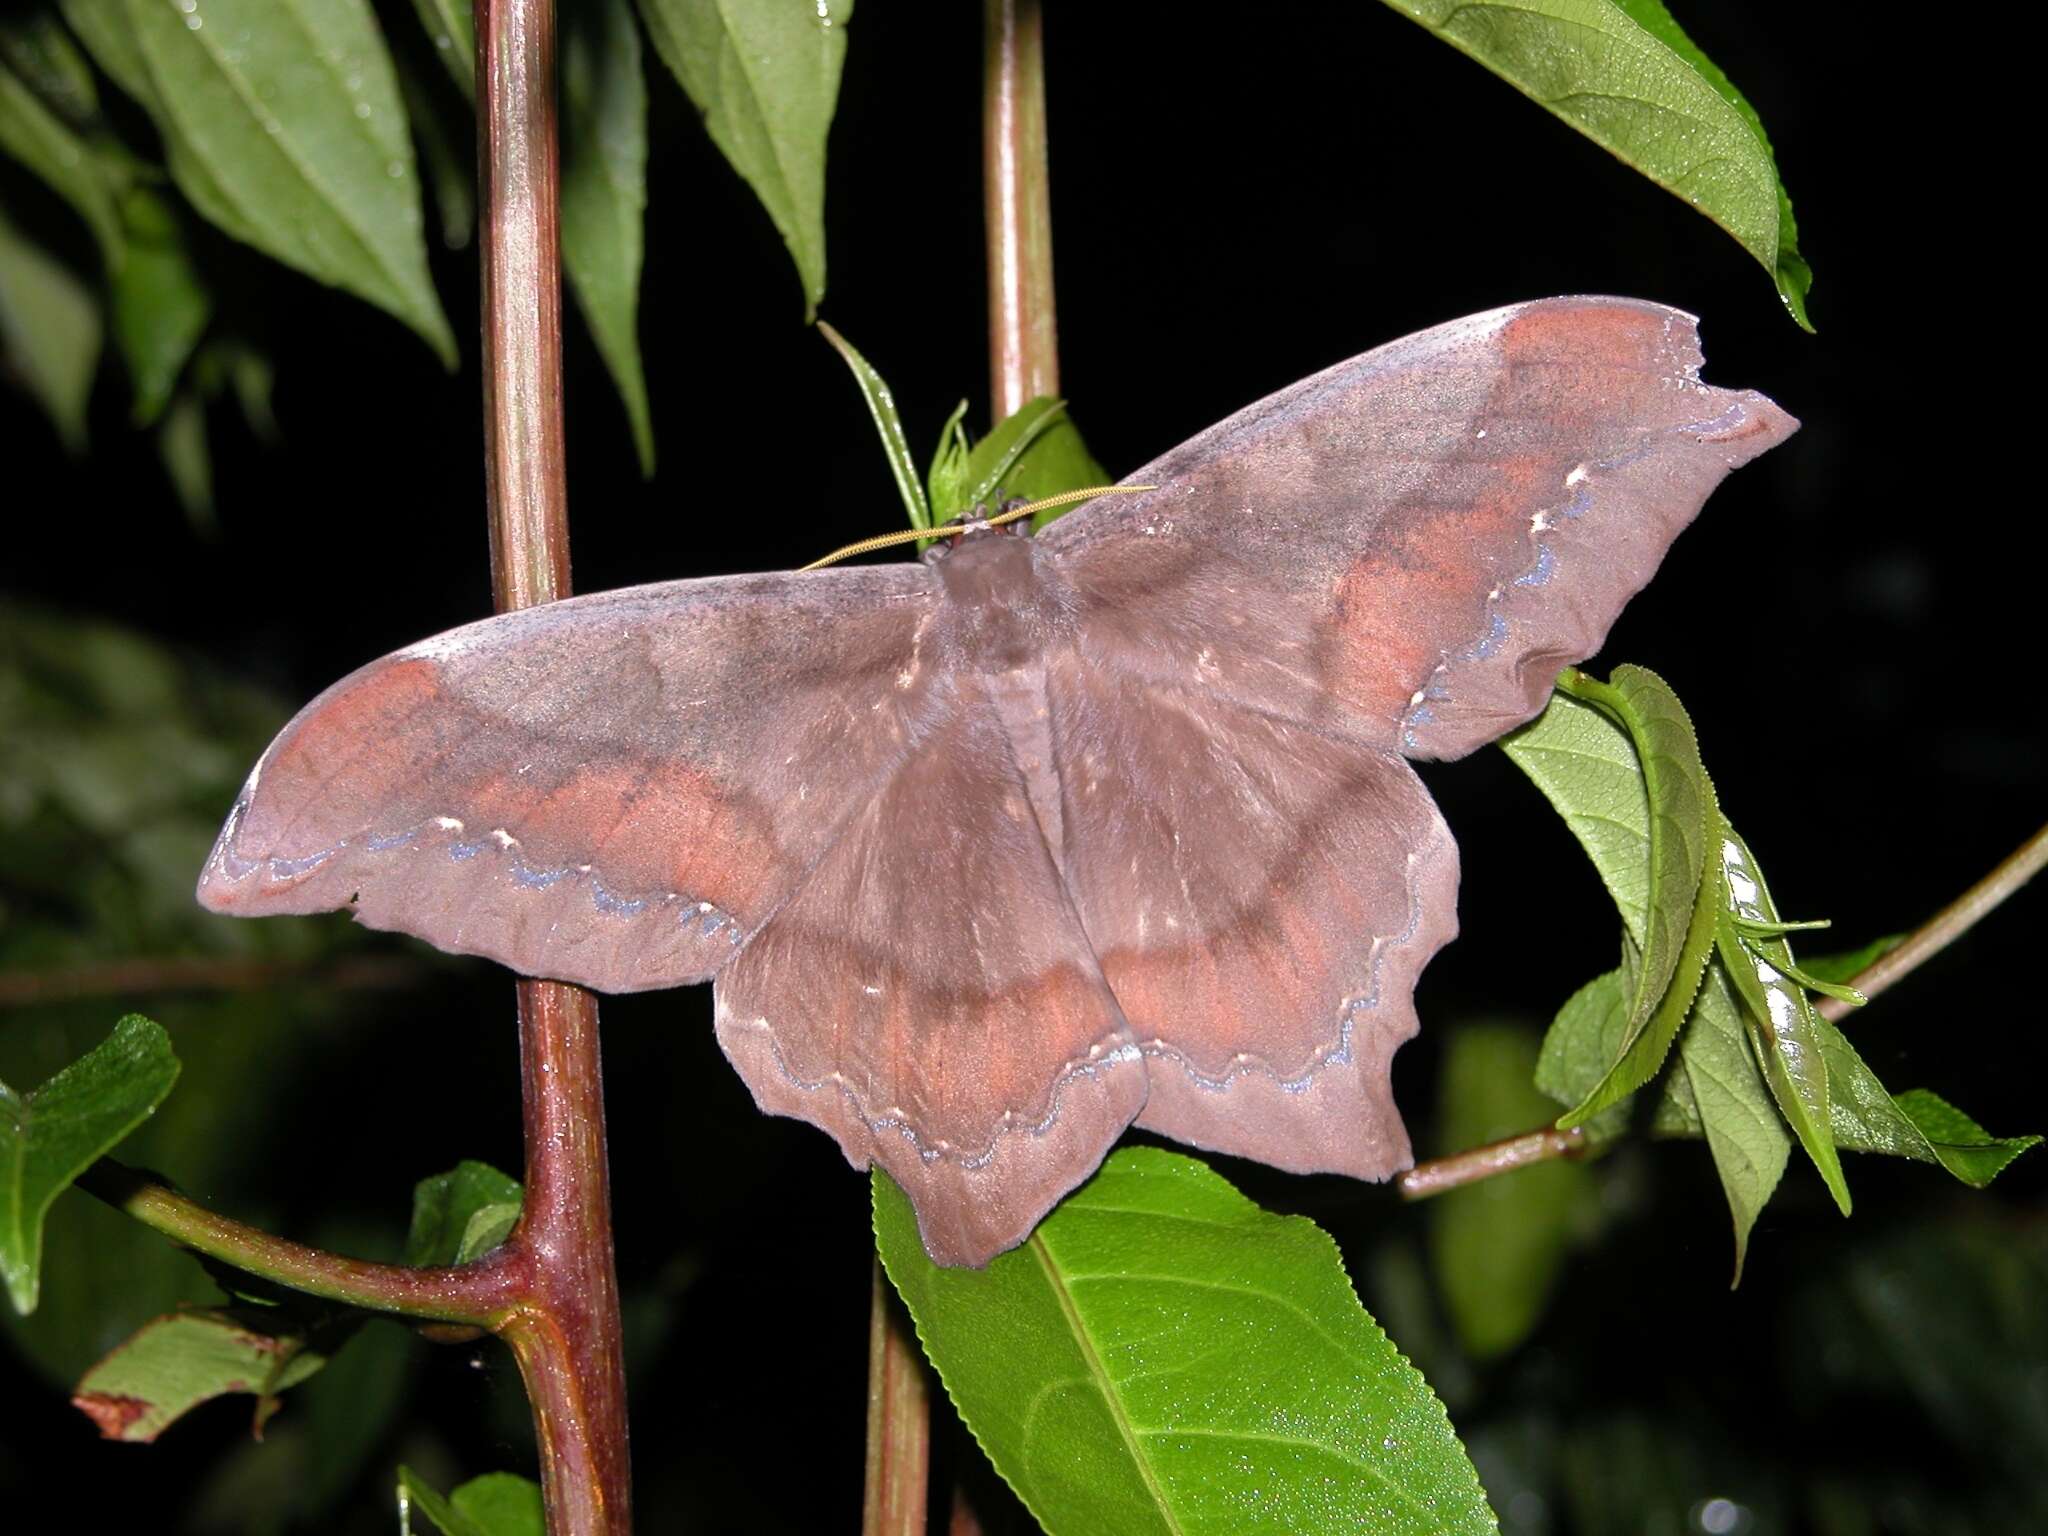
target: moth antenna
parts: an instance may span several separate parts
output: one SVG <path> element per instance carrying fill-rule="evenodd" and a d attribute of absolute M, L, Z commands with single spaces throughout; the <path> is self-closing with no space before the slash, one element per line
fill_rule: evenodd
<path fill-rule="evenodd" d="M 799 568 L 803 571 L 816 570 L 844 560 L 877 550 L 917 540 L 957 537 L 969 532 L 1005 525 L 1053 509 L 1104 495 L 1150 491 L 1158 487 L 1151 485 L 1115 485 L 1072 490 L 1013 507 L 999 515 L 925 529 L 905 530 L 869 538 L 847 545 Z"/>

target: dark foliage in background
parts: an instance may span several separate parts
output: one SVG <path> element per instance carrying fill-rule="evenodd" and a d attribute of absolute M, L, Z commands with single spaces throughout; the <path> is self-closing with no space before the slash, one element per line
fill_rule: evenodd
<path fill-rule="evenodd" d="M 1818 274 L 1811 337 L 1793 327 L 1752 261 L 1688 210 L 1383 8 L 1270 7 L 1209 18 L 1073 5 L 1048 18 L 1050 112 L 1064 391 L 1096 457 L 1117 474 L 1248 401 L 1339 358 L 1446 318 L 1549 292 L 1633 293 L 1701 314 L 1712 381 L 1763 388 L 1806 427 L 1720 493 L 1605 652 L 1656 668 L 1691 706 L 1723 803 L 1764 857 L 1790 914 L 1832 916 L 1843 946 L 1911 926 L 1992 865 L 2041 820 L 2048 731 L 2020 646 L 2043 550 L 2028 488 L 2031 334 L 2012 212 L 2019 67 L 1959 30 L 1895 36 L 1817 8 L 1701 6 L 1684 20 L 1769 122 Z M 1730 1295 L 1725 1213 L 1703 1148 L 1633 1143 L 1584 1172 L 1580 1235 L 1533 1336 L 1500 1360 L 1472 1356 L 1432 1284 L 1429 1214 L 1374 1188 L 1218 1163 L 1264 1206 L 1310 1212 L 1339 1239 L 1364 1301 L 1447 1401 L 1508 1531 L 2009 1532 L 2048 1522 L 2048 1163 L 2022 1161 L 1987 1195 L 1894 1160 L 1856 1158 L 1852 1223 L 1795 1161 Z M 276 359 L 276 445 L 215 414 L 216 526 L 184 518 L 113 374 L 95 395 L 90 455 L 68 458 L 26 398 L 0 393 L 10 627 L 0 674 L 105 782 L 0 863 L 0 966 L 68 960 L 64 928 L 115 909 L 135 945 L 288 960 L 322 941 L 183 910 L 205 837 L 275 717 L 366 658 L 486 611 L 471 251 L 437 251 L 435 279 L 464 346 L 454 375 L 400 325 L 252 255 L 225 250 L 224 316 Z M 651 1529 L 845 1530 L 858 1501 L 870 1244 L 866 1186 L 808 1126 L 760 1118 L 711 1040 L 707 989 L 605 1000 L 608 1091 L 639 1495 Z M 647 482 L 598 355 L 571 327 L 570 485 L 578 588 L 793 564 L 900 519 L 871 427 L 843 366 L 811 329 L 775 233 L 650 58 L 654 118 L 642 327 L 661 470 Z M 335 927 L 341 954 L 406 957 L 418 984 L 338 987 L 316 980 L 250 995 L 128 993 L 0 1015 L 0 1079 L 31 1082 L 138 1006 L 173 1030 L 186 1075 L 134 1155 L 225 1210 L 357 1252 L 397 1255 L 413 1180 L 472 1156 L 517 1166 L 516 1067 L 504 975 Z M 0 1360 L 0 1498 L 96 1530 L 142 1516 L 175 1531 L 385 1530 L 395 1460 L 452 1480 L 530 1458 L 516 1376 L 495 1347 L 433 1348 L 381 1324 L 248 1445 L 245 1400 L 205 1409 L 154 1449 L 101 1444 L 64 1402 L 66 1382 L 175 1294 L 213 1296 L 198 1267 L 74 1195 L 52 1217 L 43 1308 Z M 887 373 L 922 452 L 957 397 L 985 400 L 977 17 L 971 8 L 867 6 L 855 18 L 828 182 L 832 277 L 823 313 Z M 1534 1029 L 1612 954 L 1612 920 L 1577 847 L 1502 756 L 1425 770 L 1464 851 L 1463 937 L 1431 967 L 1395 1084 L 1425 1153 L 1459 1147 L 1428 1109 L 1459 1030 L 1509 1019 Z M 2039 1126 L 2031 947 L 2040 901 L 2023 898 L 1846 1028 L 1887 1083 L 1931 1086 L 1995 1129 Z M 0 204 L 55 243 L 78 237 L 41 187 L 0 165 Z M 75 620 L 138 635 L 134 660 L 38 634 Z M 939 1476 L 990 1480 L 959 1433 L 941 1437 Z M 92 806 L 134 807 L 156 839 Z"/>

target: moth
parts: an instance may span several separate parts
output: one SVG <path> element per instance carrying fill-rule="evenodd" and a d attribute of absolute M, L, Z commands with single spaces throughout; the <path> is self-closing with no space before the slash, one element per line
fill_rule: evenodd
<path fill-rule="evenodd" d="M 1408 760 L 1458 758 L 1535 715 L 1563 665 L 1587 657 L 1722 476 L 1796 429 L 1768 398 L 1702 384 L 1694 319 L 1643 301 L 1571 296 L 1514 306 L 1441 325 L 1330 368 L 1241 411 L 1131 476 L 1151 490 L 1100 499 L 1032 537 L 986 528 L 939 546 L 922 562 L 677 581 L 585 596 L 469 624 L 371 663 L 319 696 L 287 725 L 250 774 L 198 882 L 202 904 L 238 916 L 349 908 L 360 922 L 610 993 L 713 981 L 716 1037 L 764 1111 L 806 1119 L 833 1135 L 856 1169 L 878 1162 L 910 1193 L 932 1258 L 976 1266 L 1021 1240 L 1132 1123 L 1176 1140 L 1293 1169 L 1383 1179 L 1412 1161 L 1388 1076 L 1392 1053 L 1417 1032 L 1416 975 L 1456 930 L 1457 847 Z"/>

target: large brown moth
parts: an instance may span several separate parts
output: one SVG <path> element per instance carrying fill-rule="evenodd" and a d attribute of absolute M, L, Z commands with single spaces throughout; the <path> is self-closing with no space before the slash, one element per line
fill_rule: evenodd
<path fill-rule="evenodd" d="M 533 974 L 620 992 L 713 980 L 717 1037 L 762 1107 L 827 1129 L 857 1168 L 878 1161 L 910 1193 L 929 1253 L 941 1263 L 980 1264 L 1021 1239 L 1133 1122 L 1173 1139 L 1296 1169 L 1382 1179 L 1411 1161 L 1388 1078 L 1392 1052 L 1415 1033 L 1414 980 L 1456 926 L 1457 849 L 1407 758 L 1456 758 L 1535 715 L 1562 665 L 1588 656 L 1723 475 L 1783 439 L 1796 424 L 1765 397 L 1703 385 L 1693 320 L 1648 302 L 1574 296 L 1514 306 L 1439 326 L 1328 369 L 1238 413 L 1131 476 L 1154 489 L 1099 500 L 1034 537 L 978 530 L 913 563 L 678 581 L 576 598 L 467 625 L 372 663 L 323 693 L 287 726 L 253 770 L 200 877 L 201 902 L 237 915 L 335 910 Z"/>

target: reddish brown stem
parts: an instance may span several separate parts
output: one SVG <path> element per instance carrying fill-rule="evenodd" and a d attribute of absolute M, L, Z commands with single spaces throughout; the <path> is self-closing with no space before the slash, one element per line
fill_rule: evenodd
<path fill-rule="evenodd" d="M 1586 1145 L 1581 1129 L 1560 1130 L 1552 1125 L 1449 1156 L 1417 1164 L 1397 1180 L 1403 1199 L 1416 1200 L 1537 1162 L 1579 1154 Z"/>
<path fill-rule="evenodd" d="M 1057 394 L 1059 388 L 1045 105 L 1042 9 L 1036 0 L 986 0 L 984 46 L 984 167 L 988 257 L 992 414 L 999 422 L 1034 397 Z"/>
<path fill-rule="evenodd" d="M 877 1258 L 873 1266 L 869 1358 L 866 1484 L 862 1536 L 923 1536 L 926 1531 L 930 1420 L 926 1369 L 908 1320 Z"/>
<path fill-rule="evenodd" d="M 521 980 L 517 987 L 526 1152 L 526 1204 L 508 1245 L 527 1265 L 531 1290 L 501 1331 L 519 1362 L 536 1421 L 549 1536 L 618 1536 L 631 1528 L 624 1375 L 607 1177 L 596 1001 L 589 992 L 558 983 Z M 570 592 L 562 407 L 554 11 L 551 0 L 476 0 L 476 17 L 486 474 L 494 596 L 501 611 L 559 599 Z"/>

